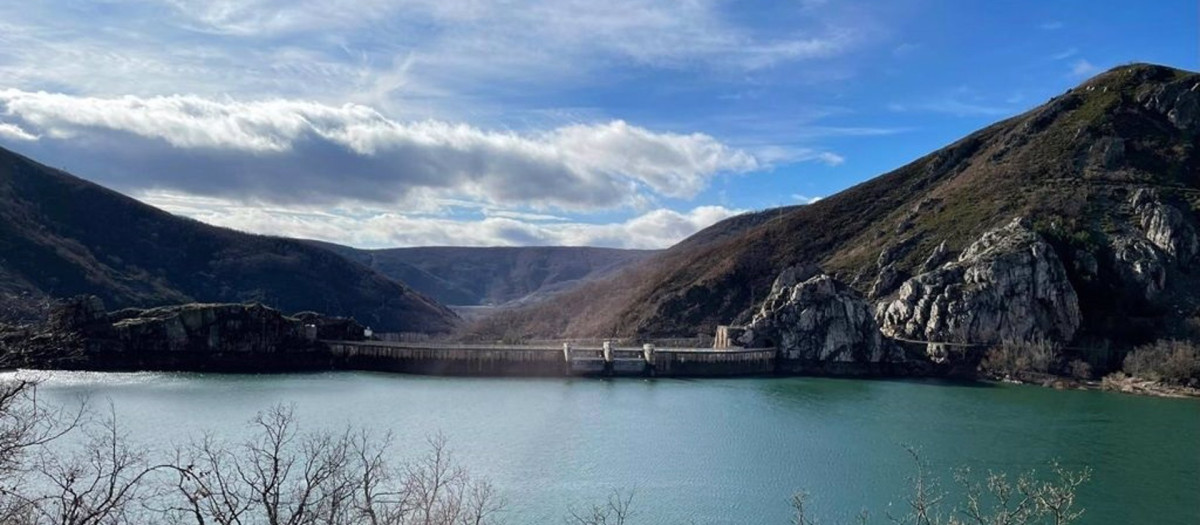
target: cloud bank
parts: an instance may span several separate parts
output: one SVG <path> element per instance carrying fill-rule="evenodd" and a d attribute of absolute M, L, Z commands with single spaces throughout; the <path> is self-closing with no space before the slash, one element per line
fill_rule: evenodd
<path fill-rule="evenodd" d="M 841 59 L 881 36 L 878 7 L 808 0 L 793 5 L 744 9 L 719 0 L 622 0 L 600 3 L 585 0 L 486 2 L 469 0 L 141 0 L 134 2 L 51 1 L 0 6 L 0 145 L 186 216 L 257 233 L 303 236 L 367 246 L 434 244 L 589 244 L 661 248 L 735 212 L 713 189 L 747 173 L 776 178 L 774 167 L 804 163 L 839 166 L 845 157 L 793 134 L 749 135 L 713 116 L 738 104 L 708 94 L 844 77 Z M 809 120 L 773 103 L 769 111 L 799 128 Z"/>
<path fill-rule="evenodd" d="M 248 198 L 277 203 L 310 204 L 354 200 L 381 203 L 402 203 L 414 196 L 470 199 L 489 204 L 572 210 L 630 207 L 660 197 L 687 199 L 699 194 L 716 174 L 754 172 L 768 166 L 756 156 L 701 133 L 684 134 L 655 132 L 621 121 L 570 125 L 539 132 L 492 131 L 438 120 L 403 122 L 390 119 L 370 107 L 354 104 L 332 106 L 314 102 L 282 99 L 248 102 L 184 96 L 102 98 L 10 89 L 0 90 L 0 134 L 35 141 L 57 160 L 100 167 L 102 178 L 121 186 L 177 190 L 199 195 Z M 838 157 L 818 154 L 812 158 L 834 164 Z"/>
<path fill-rule="evenodd" d="M 204 222 L 248 232 L 321 240 L 367 248 L 450 245 L 463 246 L 511 246 L 534 245 L 598 246 L 622 248 L 657 249 L 665 248 L 708 226 L 743 212 L 719 206 L 701 206 L 682 212 L 662 208 L 649 211 L 625 220 L 603 223 L 577 222 L 554 216 L 514 213 L 501 210 L 484 210 L 481 217 L 473 219 L 407 213 L 372 207 L 337 208 L 276 207 L 166 192 L 150 192 L 137 196 L 143 201 L 170 212 L 195 218 Z"/>

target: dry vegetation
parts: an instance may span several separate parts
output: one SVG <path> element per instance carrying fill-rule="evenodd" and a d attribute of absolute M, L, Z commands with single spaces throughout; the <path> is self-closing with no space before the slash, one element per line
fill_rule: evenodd
<path fill-rule="evenodd" d="M 954 481 L 963 496 L 961 502 L 951 503 L 947 492 L 942 490 L 937 479 L 929 474 L 927 467 L 913 448 L 907 449 L 915 464 L 915 474 L 910 478 L 911 492 L 901 506 L 904 510 L 899 514 L 887 513 L 886 521 L 893 524 L 916 525 L 1064 525 L 1078 521 L 1085 512 L 1076 505 L 1076 490 L 1090 479 L 1090 469 L 1076 471 L 1068 470 L 1053 462 L 1049 465 L 1050 477 L 1041 476 L 1033 469 L 1013 479 L 1006 474 L 988 471 L 981 482 L 968 468 L 959 469 L 954 475 Z M 812 516 L 807 493 L 796 493 L 792 500 L 793 525 L 814 525 L 818 523 Z M 872 523 L 871 517 L 867 511 L 862 511 L 856 519 L 859 524 Z"/>
<path fill-rule="evenodd" d="M 985 375 L 996 378 L 1018 379 L 1031 375 L 1043 375 L 1055 371 L 1061 358 L 1061 351 L 1058 344 L 1043 339 L 1029 342 L 1006 342 L 989 350 L 980 365 L 980 370 Z"/>
<path fill-rule="evenodd" d="M 1185 385 L 1194 386 L 1200 382 L 1200 346 L 1191 341 L 1173 340 L 1162 340 L 1136 348 L 1125 357 L 1122 371 L 1134 377 L 1176 385 Z"/>

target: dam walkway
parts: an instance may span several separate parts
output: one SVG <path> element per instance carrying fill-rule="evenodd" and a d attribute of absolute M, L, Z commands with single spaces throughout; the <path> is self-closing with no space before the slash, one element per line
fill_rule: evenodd
<path fill-rule="evenodd" d="M 744 348 L 722 349 L 698 348 L 660 348 L 647 344 L 637 347 L 618 346 L 608 343 L 597 345 L 577 345 L 570 343 L 559 345 L 509 345 L 442 343 L 418 343 L 375 341 L 323 341 L 333 356 L 347 366 L 357 369 L 437 375 L 462 375 L 671 377 L 768 375 L 776 371 L 777 352 L 775 348 Z"/>

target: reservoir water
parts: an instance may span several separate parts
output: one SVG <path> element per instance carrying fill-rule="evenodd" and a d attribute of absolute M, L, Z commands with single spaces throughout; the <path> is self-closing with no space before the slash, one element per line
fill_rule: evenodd
<path fill-rule="evenodd" d="M 881 524 L 889 507 L 902 506 L 913 465 L 903 446 L 913 446 L 949 489 L 955 467 L 1018 473 L 1056 460 L 1068 468 L 1090 467 L 1094 475 L 1078 496 L 1086 524 L 1200 524 L 1200 401 L 1157 399 L 1088 391 L 1057 391 L 1036 387 L 933 382 L 791 378 L 711 380 L 479 379 L 352 373 L 273 375 L 132 374 L 56 372 L 43 374 L 42 399 L 66 404 L 87 397 L 93 405 L 112 406 L 132 439 L 152 449 L 167 450 L 205 432 L 234 438 L 249 431 L 245 422 L 274 403 L 292 404 L 304 429 L 341 428 L 348 424 L 395 433 L 399 459 L 421 453 L 426 436 L 444 433 L 458 460 L 474 474 L 489 478 L 509 501 L 505 523 L 561 523 L 570 508 L 601 502 L 612 489 L 633 489 L 637 523 L 788 523 L 788 498 L 795 490 L 806 490 L 822 523 L 849 522 L 864 507 Z"/>

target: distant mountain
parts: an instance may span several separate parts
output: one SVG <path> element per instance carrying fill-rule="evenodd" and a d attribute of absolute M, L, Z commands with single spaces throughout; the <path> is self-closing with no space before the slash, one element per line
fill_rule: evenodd
<path fill-rule="evenodd" d="M 736 218 L 721 223 L 604 281 L 595 282 L 532 307 L 489 318 L 471 330 L 482 336 L 691 336 L 712 331 L 716 325 L 741 322 L 777 306 L 779 289 L 816 271 L 831 276 L 839 297 L 862 296 L 887 334 L 906 334 L 915 339 L 986 334 L 993 339 L 1020 324 L 1062 337 L 1140 341 L 1200 327 L 1197 216 L 1200 200 L 1200 74 L 1140 63 L 1108 71 L 1030 111 L 995 124 L 898 169 L 810 205 L 762 212 L 758 221 Z M 971 300 L 989 299 L 997 317 L 978 319 Z M 1011 251 L 1029 248 L 1036 256 L 1033 266 L 997 266 L 1025 256 Z M 1046 312 L 1052 293 L 1062 293 L 1063 312 Z M 1052 291 L 1037 288 L 1058 275 L 1062 267 L 1069 283 L 1055 282 Z M 1062 317 L 1070 326 L 1044 327 Z M 1005 310 L 1016 304 L 1026 311 Z"/>
<path fill-rule="evenodd" d="M 401 281 L 444 304 L 457 306 L 508 305 L 534 302 L 574 288 L 584 283 L 609 276 L 656 253 L 652 250 L 633 250 L 587 247 L 427 247 L 363 250 L 325 243 L 317 243 L 376 270 L 389 277 Z"/>
<path fill-rule="evenodd" d="M 459 321 L 453 313 L 435 301 L 368 268 L 322 248 L 290 239 L 246 234 L 178 217 L 6 150 L 0 149 L 0 301 L 15 303 L 17 297 L 69 296 L 88 293 L 101 297 L 110 307 L 151 306 L 193 302 L 236 302 L 257 301 L 289 312 L 313 310 L 333 315 L 350 316 L 379 330 L 441 332 L 450 330 Z"/>

